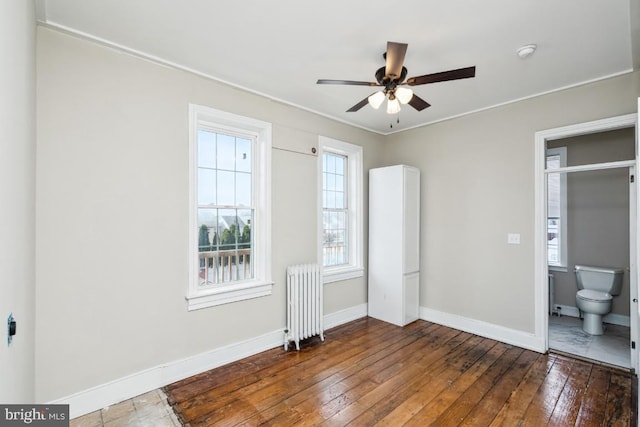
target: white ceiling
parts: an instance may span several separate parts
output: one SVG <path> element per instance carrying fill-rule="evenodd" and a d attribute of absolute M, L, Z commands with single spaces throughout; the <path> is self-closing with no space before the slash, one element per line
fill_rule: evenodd
<path fill-rule="evenodd" d="M 384 134 L 399 131 L 539 94 L 632 71 L 632 9 L 636 0 L 483 0 L 463 0 L 453 1 L 413 0 L 398 2 L 353 0 L 313 2 L 301 0 L 216 0 L 37 0 L 39 20 L 43 23 L 199 72 L 227 83 L 360 127 Z M 413 87 L 416 93 L 432 105 L 419 113 L 407 105 L 399 113 L 400 124 L 382 108 L 374 111 L 369 105 L 354 113 L 344 112 L 377 89 L 363 86 L 315 85 L 318 78 L 375 81 L 374 72 L 385 63 L 382 57 L 387 41 L 403 42 L 409 45 L 405 59 L 408 77 L 476 65 L 476 78 Z M 526 60 L 518 59 L 517 47 L 531 43 L 539 45 L 536 53 Z"/>

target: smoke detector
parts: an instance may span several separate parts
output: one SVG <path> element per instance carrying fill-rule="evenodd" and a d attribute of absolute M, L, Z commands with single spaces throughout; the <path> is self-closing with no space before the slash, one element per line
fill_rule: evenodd
<path fill-rule="evenodd" d="M 529 44 L 521 47 L 517 49 L 517 53 L 518 55 L 521 59 L 525 59 L 532 55 L 535 51 L 537 47 L 537 45 L 533 44 Z"/>

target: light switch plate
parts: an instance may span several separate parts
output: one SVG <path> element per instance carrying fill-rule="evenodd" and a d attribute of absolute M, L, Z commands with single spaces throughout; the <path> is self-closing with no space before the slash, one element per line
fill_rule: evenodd
<path fill-rule="evenodd" d="M 520 244 L 520 234 L 516 233 L 509 233 L 508 236 L 507 242 L 510 244 Z"/>

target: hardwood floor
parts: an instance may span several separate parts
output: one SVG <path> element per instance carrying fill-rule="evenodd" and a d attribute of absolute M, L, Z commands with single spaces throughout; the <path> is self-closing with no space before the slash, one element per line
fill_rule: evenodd
<path fill-rule="evenodd" d="M 589 426 L 594 425 L 636 426 L 636 378 L 626 372 L 553 354 L 544 355 L 428 322 L 418 321 L 402 328 L 370 318 L 364 318 L 327 331 L 324 343 L 314 337 L 301 344 L 301 351 L 284 352 L 282 348 L 273 349 L 167 386 L 164 390 L 181 421 L 192 426 L 274 425 L 381 426 L 544 426 Z"/>

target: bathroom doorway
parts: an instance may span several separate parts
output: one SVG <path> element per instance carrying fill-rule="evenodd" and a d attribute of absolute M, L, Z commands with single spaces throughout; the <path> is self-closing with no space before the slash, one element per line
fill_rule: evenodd
<path fill-rule="evenodd" d="M 590 169 L 548 174 L 548 212 L 549 300 L 549 349 L 629 369 L 631 368 L 630 337 L 630 300 L 631 295 L 629 275 L 630 253 L 630 196 L 632 167 L 624 167 L 600 169 L 598 164 L 580 164 Z M 575 272 L 576 264 L 622 270 L 622 288 L 620 294 L 614 296 L 610 304 L 610 312 L 603 316 L 604 334 L 592 335 L 583 330 L 584 316 L 576 306 L 577 278 Z M 602 134 L 596 134 L 554 141 L 548 145 L 547 152 L 555 152 L 555 147 L 567 148 L 568 168 L 576 164 L 576 158 L 597 154 L 602 160 L 597 145 L 606 150 L 605 155 L 618 154 L 624 160 L 634 159 L 633 133 L 626 129 Z M 565 191 L 557 191 L 561 186 Z M 561 192 L 564 197 L 557 197 Z"/>
<path fill-rule="evenodd" d="M 541 235 L 536 238 L 536 299 L 537 305 L 536 332 L 543 335 L 546 350 L 557 351 L 633 370 L 638 366 L 637 350 L 633 347 L 638 341 L 637 272 L 636 268 L 637 189 L 635 183 L 636 152 L 636 114 L 536 133 L 537 154 L 536 187 L 539 191 L 536 195 L 536 229 Z M 582 330 L 582 321 L 575 300 L 577 288 L 574 270 L 575 265 L 624 268 L 623 291 L 614 298 L 611 311 L 605 318 L 605 334 L 601 336 L 591 335 Z M 547 159 L 554 163 L 547 167 Z"/>

